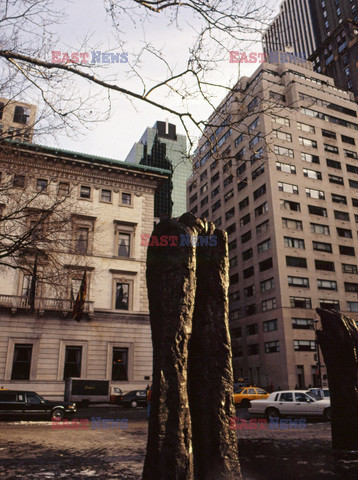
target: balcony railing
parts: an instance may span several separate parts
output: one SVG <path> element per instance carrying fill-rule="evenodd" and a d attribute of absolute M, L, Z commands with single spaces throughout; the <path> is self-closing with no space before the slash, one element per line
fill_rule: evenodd
<path fill-rule="evenodd" d="M 42 313 L 45 311 L 61 311 L 66 316 L 73 310 L 74 302 L 73 300 L 61 298 L 51 298 L 39 297 L 35 299 L 34 305 L 34 309 Z M 0 294 L 0 308 L 10 308 L 14 314 L 19 309 L 30 310 L 31 308 L 27 298 L 23 296 L 6 295 Z M 84 301 L 84 312 L 90 315 L 93 314 L 94 306 L 94 301 Z"/>

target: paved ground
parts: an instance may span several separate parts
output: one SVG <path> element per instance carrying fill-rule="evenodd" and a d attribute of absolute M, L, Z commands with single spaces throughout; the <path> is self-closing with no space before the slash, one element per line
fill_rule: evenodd
<path fill-rule="evenodd" d="M 0 421 L 0 478 L 6 480 L 85 479 L 89 478 L 105 480 L 117 479 L 126 480 L 140 480 L 145 451 L 147 426 L 144 409 L 126 410 L 115 407 L 81 411 L 76 417 L 82 420 L 73 428 L 66 427 L 60 428 L 48 421 L 19 422 L 15 419 Z M 334 461 L 330 443 L 330 424 L 326 422 L 309 422 L 302 428 L 287 429 L 288 425 L 273 426 L 261 424 L 237 424 L 238 445 L 244 480 L 318 480 L 358 478 L 358 473 L 350 477 L 347 473 L 339 475 L 335 472 Z M 242 410 L 239 417 L 248 418 L 248 413 Z M 101 424 L 99 418 L 112 420 Z M 91 421 L 92 416 L 98 420 Z M 114 422 L 115 419 L 123 421 Z"/>

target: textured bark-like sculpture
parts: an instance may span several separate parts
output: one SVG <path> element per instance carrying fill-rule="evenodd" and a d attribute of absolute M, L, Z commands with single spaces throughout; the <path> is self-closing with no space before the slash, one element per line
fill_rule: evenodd
<path fill-rule="evenodd" d="M 317 330 L 317 338 L 323 354 L 326 366 L 330 390 L 332 414 L 332 445 L 335 450 L 358 450 L 358 328 L 353 320 L 337 312 L 317 309 L 322 325 L 322 330 Z"/>
<path fill-rule="evenodd" d="M 235 432 L 229 428 L 230 416 L 233 417 L 231 352 L 227 316 L 228 261 L 227 254 L 227 238 L 225 233 L 214 230 L 214 226 L 196 218 L 190 214 L 185 214 L 178 220 L 166 220 L 159 223 L 153 231 L 152 238 L 169 238 L 169 246 L 149 246 L 147 260 L 147 279 L 153 346 L 153 380 L 151 413 L 149 423 L 147 451 L 142 480 L 241 480 Z M 217 235 L 218 246 L 196 247 L 187 243 L 189 236 L 207 236 L 211 234 Z M 178 239 L 178 246 L 170 246 L 170 237 Z"/>

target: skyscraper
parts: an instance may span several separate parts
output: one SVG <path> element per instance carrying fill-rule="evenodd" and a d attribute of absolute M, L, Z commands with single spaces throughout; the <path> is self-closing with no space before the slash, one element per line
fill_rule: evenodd
<path fill-rule="evenodd" d="M 148 127 L 143 134 L 139 142 L 134 144 L 126 159 L 127 162 L 137 163 L 150 165 L 168 169 L 167 161 L 170 163 L 172 171 L 172 186 L 166 184 L 159 188 L 155 198 L 155 209 L 157 217 L 170 214 L 174 217 L 181 216 L 186 210 L 186 180 L 190 175 L 192 170 L 192 166 L 187 156 L 186 145 L 186 135 L 176 134 L 176 126 L 167 122 L 157 121 L 152 128 Z M 171 201 L 168 197 L 168 192 L 171 193 Z"/>
<path fill-rule="evenodd" d="M 338 309 L 357 319 L 358 268 L 356 259 L 358 254 L 358 108 L 351 93 L 336 88 L 332 79 L 314 72 L 311 63 L 301 64 L 264 64 L 249 78 L 242 78 L 213 114 L 208 123 L 217 125 L 214 142 L 207 142 L 213 135 L 209 128 L 200 142 L 194 161 L 197 169 L 188 181 L 188 208 L 196 215 L 207 218 L 227 231 L 230 263 L 230 279 L 229 298 L 234 371 L 236 377 L 249 377 L 251 381 L 263 386 L 271 383 L 282 388 L 304 387 L 318 382 L 314 324 L 316 307 Z"/>

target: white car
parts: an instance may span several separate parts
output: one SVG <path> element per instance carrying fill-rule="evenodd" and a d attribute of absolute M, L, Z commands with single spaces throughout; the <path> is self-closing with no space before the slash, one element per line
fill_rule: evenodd
<path fill-rule="evenodd" d="M 314 394 L 315 395 L 324 399 L 330 398 L 330 392 L 328 388 L 311 388 L 309 389 L 308 389 L 306 393 L 307 393 L 310 395 Z"/>
<path fill-rule="evenodd" d="M 264 415 L 268 418 L 277 418 L 281 416 L 323 416 L 330 420 L 331 418 L 331 412 L 330 399 L 321 399 L 309 395 L 303 390 L 290 390 L 288 391 L 281 391 L 271 393 L 268 398 L 261 400 L 252 400 L 249 412 L 254 415 L 257 414 Z"/>

